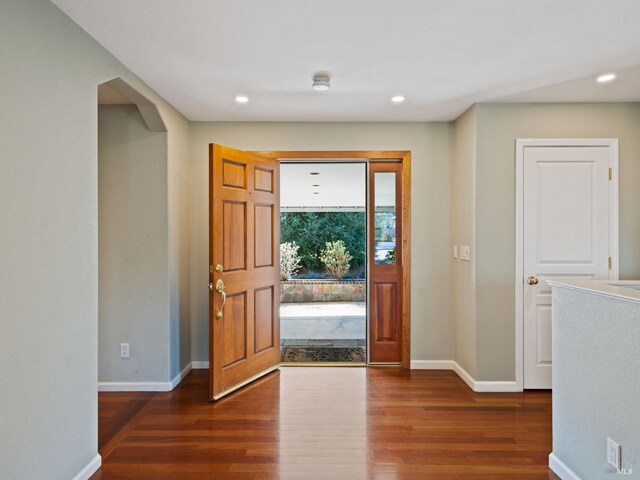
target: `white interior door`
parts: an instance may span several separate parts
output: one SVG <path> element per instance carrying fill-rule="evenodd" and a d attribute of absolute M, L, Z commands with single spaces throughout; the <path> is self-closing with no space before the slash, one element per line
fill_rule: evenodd
<path fill-rule="evenodd" d="M 524 389 L 548 389 L 552 387 L 551 310 L 551 288 L 546 284 L 546 279 L 610 279 L 611 240 L 610 151 L 609 146 L 525 146 L 523 157 L 523 283 Z"/>

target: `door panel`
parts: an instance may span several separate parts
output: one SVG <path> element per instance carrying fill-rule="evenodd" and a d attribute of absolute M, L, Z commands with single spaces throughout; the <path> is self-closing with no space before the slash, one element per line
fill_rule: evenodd
<path fill-rule="evenodd" d="M 266 287 L 266 288 L 255 290 L 255 354 L 274 346 L 274 330 L 273 328 L 275 311 L 274 308 L 274 293 L 275 289 L 272 287 Z"/>
<path fill-rule="evenodd" d="M 397 283 L 376 283 L 375 286 L 376 291 L 374 296 L 375 300 L 374 310 L 375 326 L 373 334 L 373 338 L 378 342 L 383 342 L 388 341 L 395 342 L 398 340 L 397 329 L 398 325 L 396 321 L 398 302 L 397 287 Z"/>
<path fill-rule="evenodd" d="M 402 348 L 403 344 L 402 325 L 402 207 L 402 164 L 395 162 L 372 162 L 369 166 L 369 222 L 370 228 L 368 249 L 370 288 L 370 348 L 369 359 L 371 363 L 402 363 Z"/>
<path fill-rule="evenodd" d="M 279 216 L 275 214 L 279 207 L 279 174 L 278 161 L 253 154 L 211 144 L 210 150 L 210 397 L 215 400 L 268 372 L 280 364 L 279 314 Z"/>
<path fill-rule="evenodd" d="M 222 333 L 223 331 L 223 366 L 227 367 L 238 361 L 246 359 L 246 337 L 247 325 L 246 292 L 241 292 L 236 294 L 227 296 L 226 303 L 222 320 L 223 324 Z"/>
<path fill-rule="evenodd" d="M 223 264 L 226 271 L 231 271 L 245 269 L 246 265 L 246 238 L 247 216 L 246 202 L 223 201 Z"/>
<path fill-rule="evenodd" d="M 609 149 L 605 147 L 540 147 L 527 146 L 524 151 L 523 248 L 524 283 L 524 388 L 551 388 L 552 363 L 551 354 L 551 335 L 552 327 L 551 304 L 551 290 L 545 280 L 574 279 L 609 279 L 609 271 L 610 200 L 609 179 Z"/>
<path fill-rule="evenodd" d="M 255 235 L 256 241 L 254 242 L 255 248 L 255 267 L 273 266 L 273 255 L 274 247 L 273 243 L 274 205 L 255 205 Z"/>

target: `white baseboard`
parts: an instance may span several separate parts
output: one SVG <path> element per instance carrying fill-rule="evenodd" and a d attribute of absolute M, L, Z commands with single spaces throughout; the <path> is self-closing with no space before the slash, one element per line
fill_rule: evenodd
<path fill-rule="evenodd" d="M 209 367 L 209 361 L 192 361 L 192 369 L 208 369 Z"/>
<path fill-rule="evenodd" d="M 574 472 L 561 460 L 552 452 L 549 456 L 549 468 L 557 475 L 563 480 L 581 480 L 579 476 Z"/>
<path fill-rule="evenodd" d="M 192 369 L 192 361 L 185 366 L 183 370 L 176 375 L 172 380 L 170 386 L 170 390 L 173 390 L 186 376 Z"/>
<path fill-rule="evenodd" d="M 412 369 L 437 370 L 453 370 L 455 361 L 451 360 L 411 360 L 410 365 L 411 370 Z"/>
<path fill-rule="evenodd" d="M 460 365 L 454 361 L 453 364 L 453 370 L 472 390 L 476 391 L 476 380 Z"/>
<path fill-rule="evenodd" d="M 411 369 L 424 369 L 431 370 L 435 369 L 450 370 L 454 371 L 473 391 L 480 392 L 519 392 L 523 390 L 518 387 L 515 381 L 480 381 L 476 380 L 461 366 L 454 360 L 411 360 Z"/>
<path fill-rule="evenodd" d="M 189 363 L 186 367 L 173 378 L 171 382 L 98 382 L 98 391 L 110 391 L 114 392 L 121 391 L 138 391 L 161 392 L 165 392 L 173 390 L 193 368 L 192 363 Z"/>
<path fill-rule="evenodd" d="M 98 391 L 101 392 L 110 391 L 112 392 L 137 391 L 160 392 L 171 391 L 171 382 L 98 382 Z"/>
<path fill-rule="evenodd" d="M 101 456 L 98 454 L 71 480 L 87 480 L 100 468 L 101 464 Z"/>

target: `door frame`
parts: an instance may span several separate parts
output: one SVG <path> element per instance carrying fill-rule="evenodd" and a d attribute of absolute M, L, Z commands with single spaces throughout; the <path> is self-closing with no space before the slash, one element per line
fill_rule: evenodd
<path fill-rule="evenodd" d="M 402 285 L 402 366 L 405 370 L 410 368 L 410 342 L 411 312 L 410 308 L 411 292 L 411 165 L 411 151 L 405 150 L 381 151 L 375 150 L 369 151 L 358 150 L 360 151 L 261 151 L 256 153 L 274 159 L 281 159 L 290 162 L 300 161 L 305 162 L 316 160 L 320 161 L 351 162 L 355 160 L 365 162 L 386 160 L 399 162 L 402 166 L 402 195 L 403 201 L 401 206 L 402 216 Z M 369 301 L 369 295 L 367 295 L 367 304 Z"/>
<path fill-rule="evenodd" d="M 608 138 L 561 139 L 557 138 L 520 138 L 515 141 L 515 266 L 515 379 L 517 390 L 521 392 L 524 388 L 524 267 L 524 239 L 523 235 L 524 209 L 524 152 L 526 147 L 609 147 L 609 154 L 610 184 L 609 182 L 610 216 L 609 230 L 610 248 L 609 253 L 612 260 L 610 271 L 610 280 L 617 280 L 619 275 L 619 210 L 618 139 Z"/>

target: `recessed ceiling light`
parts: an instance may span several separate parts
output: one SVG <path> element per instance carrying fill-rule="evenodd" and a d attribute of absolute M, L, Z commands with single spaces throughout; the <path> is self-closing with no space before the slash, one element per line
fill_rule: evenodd
<path fill-rule="evenodd" d="M 324 92 L 330 90 L 330 80 L 328 76 L 319 74 L 314 76 L 312 84 L 313 89 L 317 91 Z"/>
<path fill-rule="evenodd" d="M 310 175 L 315 175 L 313 176 L 318 175 L 321 173 L 317 172 L 310 172 Z"/>
<path fill-rule="evenodd" d="M 244 95 L 239 95 L 235 97 L 235 101 L 238 103 L 244 104 L 248 102 L 249 100 L 250 99 L 246 96 Z"/>
<path fill-rule="evenodd" d="M 315 187 L 319 187 L 320 185 L 318 184 L 314 184 L 311 186 Z"/>
<path fill-rule="evenodd" d="M 400 95 L 396 95 L 391 98 L 391 101 L 395 103 L 401 103 L 405 101 L 406 99 L 404 96 Z"/>
<path fill-rule="evenodd" d="M 313 192 L 314 196 L 315 195 L 319 194 L 319 192 Z"/>
<path fill-rule="evenodd" d="M 597 77 L 597 82 L 600 83 L 607 83 L 613 81 L 616 77 L 617 76 L 613 73 L 607 73 L 601 75 Z"/>

